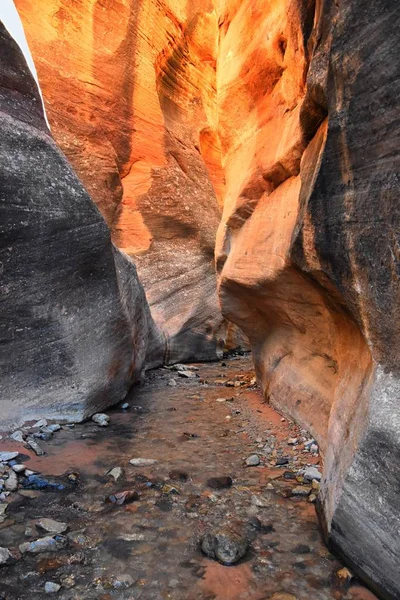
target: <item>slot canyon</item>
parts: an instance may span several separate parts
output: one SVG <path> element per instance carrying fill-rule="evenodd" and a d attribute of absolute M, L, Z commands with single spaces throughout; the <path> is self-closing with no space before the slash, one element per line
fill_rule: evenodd
<path fill-rule="evenodd" d="M 0 600 L 33 598 L 163 600 L 400 600 L 400 158 L 400 5 L 394 0 L 22 0 L 4 0 L 0 5 L 0 433 Z M 216 551 L 229 520 L 227 551 L 240 553 L 234 561 L 223 560 Z"/>

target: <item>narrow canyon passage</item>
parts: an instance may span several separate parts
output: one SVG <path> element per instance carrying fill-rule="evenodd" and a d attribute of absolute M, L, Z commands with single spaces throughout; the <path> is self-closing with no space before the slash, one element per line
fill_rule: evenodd
<path fill-rule="evenodd" d="M 128 398 L 129 407 L 109 410 L 110 425 L 101 428 L 92 421 L 61 428 L 48 442 L 37 440 L 46 454 L 38 456 L 24 445 L 8 438 L 0 440 L 0 451 L 20 452 L 15 461 L 38 474 L 39 479 L 19 474 L 20 488 L 7 507 L 6 518 L 0 526 L 0 546 L 6 546 L 16 555 L 22 550 L 22 559 L 2 568 L 0 597 L 6 599 L 44 598 L 46 582 L 62 586 L 58 596 L 63 599 L 190 600 L 320 600 L 361 598 L 359 587 L 348 588 L 350 582 L 339 578 L 342 567 L 322 542 L 311 496 L 294 495 L 315 493 L 310 484 L 294 477 L 308 464 L 321 468 L 319 455 L 305 451 L 304 445 L 311 436 L 259 401 L 250 355 L 228 357 L 224 362 L 196 365 L 197 370 L 180 372 L 165 368 L 150 372 L 146 383 Z M 202 554 L 200 544 L 203 534 L 215 528 L 227 528 L 247 538 L 250 545 L 245 557 L 235 566 L 224 566 Z M 43 518 L 67 525 L 54 548 L 34 554 L 20 546 L 43 536 Z M 106 501 L 109 497 L 124 491 L 134 492 L 134 496 L 121 505 Z M 129 461 L 135 458 L 154 459 L 153 465 L 133 466 Z M 253 454 L 259 457 L 260 465 L 246 466 Z M 63 489 L 55 490 L 44 486 L 54 484 L 61 485 Z"/>
<path fill-rule="evenodd" d="M 398 117 L 400 3 L 391 0 L 96 0 L 0 0 L 0 600 L 13 600 L 54 594 L 63 599 L 288 600 L 373 598 L 357 586 L 356 576 L 382 600 L 400 599 L 400 359 L 400 121 Z M 347 567 L 340 565 L 322 543 L 314 507 L 327 544 Z M 228 355 L 233 348 L 253 355 Z"/>

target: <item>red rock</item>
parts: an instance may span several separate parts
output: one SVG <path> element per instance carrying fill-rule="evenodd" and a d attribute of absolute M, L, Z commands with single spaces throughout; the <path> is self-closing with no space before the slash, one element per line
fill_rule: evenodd
<path fill-rule="evenodd" d="M 72 0 L 16 0 L 36 64 L 54 137 L 105 217 L 117 246 L 134 258 L 155 319 L 161 326 L 167 338 L 166 361 L 171 362 L 194 358 L 199 360 L 213 358 L 222 351 L 225 329 L 217 301 L 215 272 L 213 263 L 215 235 L 220 218 L 220 205 L 224 189 L 217 128 L 216 61 L 218 30 L 217 16 L 212 2 L 194 4 L 189 0 L 142 0 L 119 0 L 109 3 L 77 3 Z M 215 183 L 220 202 L 216 198 L 211 181 Z"/>
<path fill-rule="evenodd" d="M 54 134 L 108 221 L 116 244 L 135 258 L 155 318 L 166 334 L 164 358 L 168 362 L 193 356 L 199 359 L 216 356 L 226 334 L 217 305 L 213 261 L 215 231 L 223 208 L 215 248 L 222 313 L 247 334 L 265 399 L 312 431 L 325 457 L 325 482 L 322 486 L 321 517 L 328 538 L 386 598 L 399 596 L 398 536 L 392 524 L 400 518 L 395 482 L 400 478 L 398 418 L 400 335 L 398 136 L 399 54 L 398 25 L 400 6 L 391 0 L 335 2 L 240 0 L 214 1 L 156 0 L 79 3 L 66 0 L 17 0 L 36 61 Z M 111 374 L 120 370 L 117 360 Z"/>
<path fill-rule="evenodd" d="M 320 513 L 328 539 L 364 574 L 382 597 L 398 597 L 400 588 L 399 543 L 392 523 L 400 520 L 400 507 L 393 481 L 399 478 L 399 422 L 400 292 L 398 234 L 400 228 L 398 164 L 399 122 L 395 116 L 399 89 L 399 63 L 393 58 L 400 45 L 392 25 L 400 16 L 400 8 L 385 0 L 372 5 L 364 0 L 352 0 L 344 5 L 283 0 L 266 5 L 261 1 L 226 2 L 220 15 L 221 33 L 217 75 L 220 113 L 219 129 L 226 187 L 223 215 L 217 237 L 216 253 L 222 314 L 242 328 L 249 338 L 257 372 L 266 400 L 312 431 L 325 457 Z"/>
<path fill-rule="evenodd" d="M 366 588 L 359 586 L 352 586 L 349 590 L 350 596 L 352 600 L 378 600 L 376 596 L 370 591 Z"/>
<path fill-rule="evenodd" d="M 67 557 L 58 558 L 60 557 L 49 557 L 51 558 L 42 559 L 38 562 L 37 567 L 37 571 L 41 576 L 49 571 L 58 569 L 63 566 L 67 563 Z"/>

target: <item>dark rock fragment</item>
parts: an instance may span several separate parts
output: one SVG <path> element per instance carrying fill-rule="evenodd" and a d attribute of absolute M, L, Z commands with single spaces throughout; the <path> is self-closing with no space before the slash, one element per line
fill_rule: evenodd
<path fill-rule="evenodd" d="M 30 475 L 22 480 L 22 487 L 29 490 L 40 490 L 49 489 L 59 491 L 65 490 L 65 486 L 59 483 L 50 481 L 44 478 L 34 474 Z"/>
<path fill-rule="evenodd" d="M 120 505 L 128 504 L 135 501 L 139 499 L 139 494 L 135 491 L 131 490 L 127 490 L 113 494 L 107 497 L 106 502 L 115 504 Z"/>
<path fill-rule="evenodd" d="M 189 477 L 187 473 L 182 471 L 177 470 L 173 470 L 169 472 L 169 478 L 174 481 L 186 482 L 187 481 Z"/>
<path fill-rule="evenodd" d="M 309 554 L 311 551 L 310 547 L 304 544 L 298 544 L 292 551 L 292 553 L 297 554 L 301 554 L 299 555 L 305 554 Z"/>
<path fill-rule="evenodd" d="M 207 487 L 217 490 L 231 487 L 233 483 L 233 479 L 229 476 L 223 476 L 219 477 L 215 477 L 208 479 L 207 483 Z"/>
<path fill-rule="evenodd" d="M 210 558 L 216 560 L 225 565 L 230 565 L 234 564 L 244 557 L 248 549 L 248 541 L 243 536 L 228 528 L 218 528 L 204 535 L 201 542 L 201 548 L 203 553 Z"/>

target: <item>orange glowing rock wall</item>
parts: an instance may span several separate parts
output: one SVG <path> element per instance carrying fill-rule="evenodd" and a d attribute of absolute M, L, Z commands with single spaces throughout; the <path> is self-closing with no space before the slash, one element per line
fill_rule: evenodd
<path fill-rule="evenodd" d="M 81 2 L 70 0 L 17 0 L 16 4 L 23 21 L 40 79 L 53 134 L 106 219 L 115 244 L 134 258 L 155 318 L 166 333 L 165 361 L 193 358 L 204 359 L 215 357 L 223 345 L 225 330 L 217 302 L 215 274 L 213 261 L 216 230 L 220 219 L 220 208 L 207 169 L 221 200 L 223 188 L 217 127 L 216 70 L 218 31 L 217 15 L 213 1 L 179 0 L 104 0 Z"/>
<path fill-rule="evenodd" d="M 400 517 L 398 500 L 393 484 L 400 447 L 399 399 L 400 395 L 400 258 L 397 234 L 400 230 L 398 137 L 399 43 L 395 23 L 400 24 L 400 6 L 388 0 L 339 2 L 302 0 L 244 0 L 222 2 L 217 76 L 219 133 L 226 188 L 222 219 L 217 236 L 216 255 L 222 313 L 249 335 L 258 378 L 266 399 L 312 431 L 325 457 L 320 512 L 329 540 L 360 576 L 365 577 L 382 598 L 398 598 L 400 591 L 398 561 L 400 546 L 390 523 Z"/>
<path fill-rule="evenodd" d="M 218 232 L 216 251 L 223 311 L 228 318 L 238 323 L 250 336 L 258 375 L 268 400 L 286 410 L 312 429 L 324 445 L 337 372 L 332 333 L 336 326 L 319 291 L 292 267 L 290 257 L 292 239 L 299 219 L 302 176 L 309 164 L 313 169 L 323 149 L 326 137 L 326 108 L 316 102 L 306 81 L 312 45 L 310 37 L 314 23 L 313 5 L 293 0 L 267 3 L 263 0 L 244 0 L 236 3 L 228 2 L 220 17 L 221 30 L 218 76 L 219 131 L 224 160 L 226 191 L 222 220 Z M 312 335 L 308 335 L 309 325 L 313 329 Z"/>

